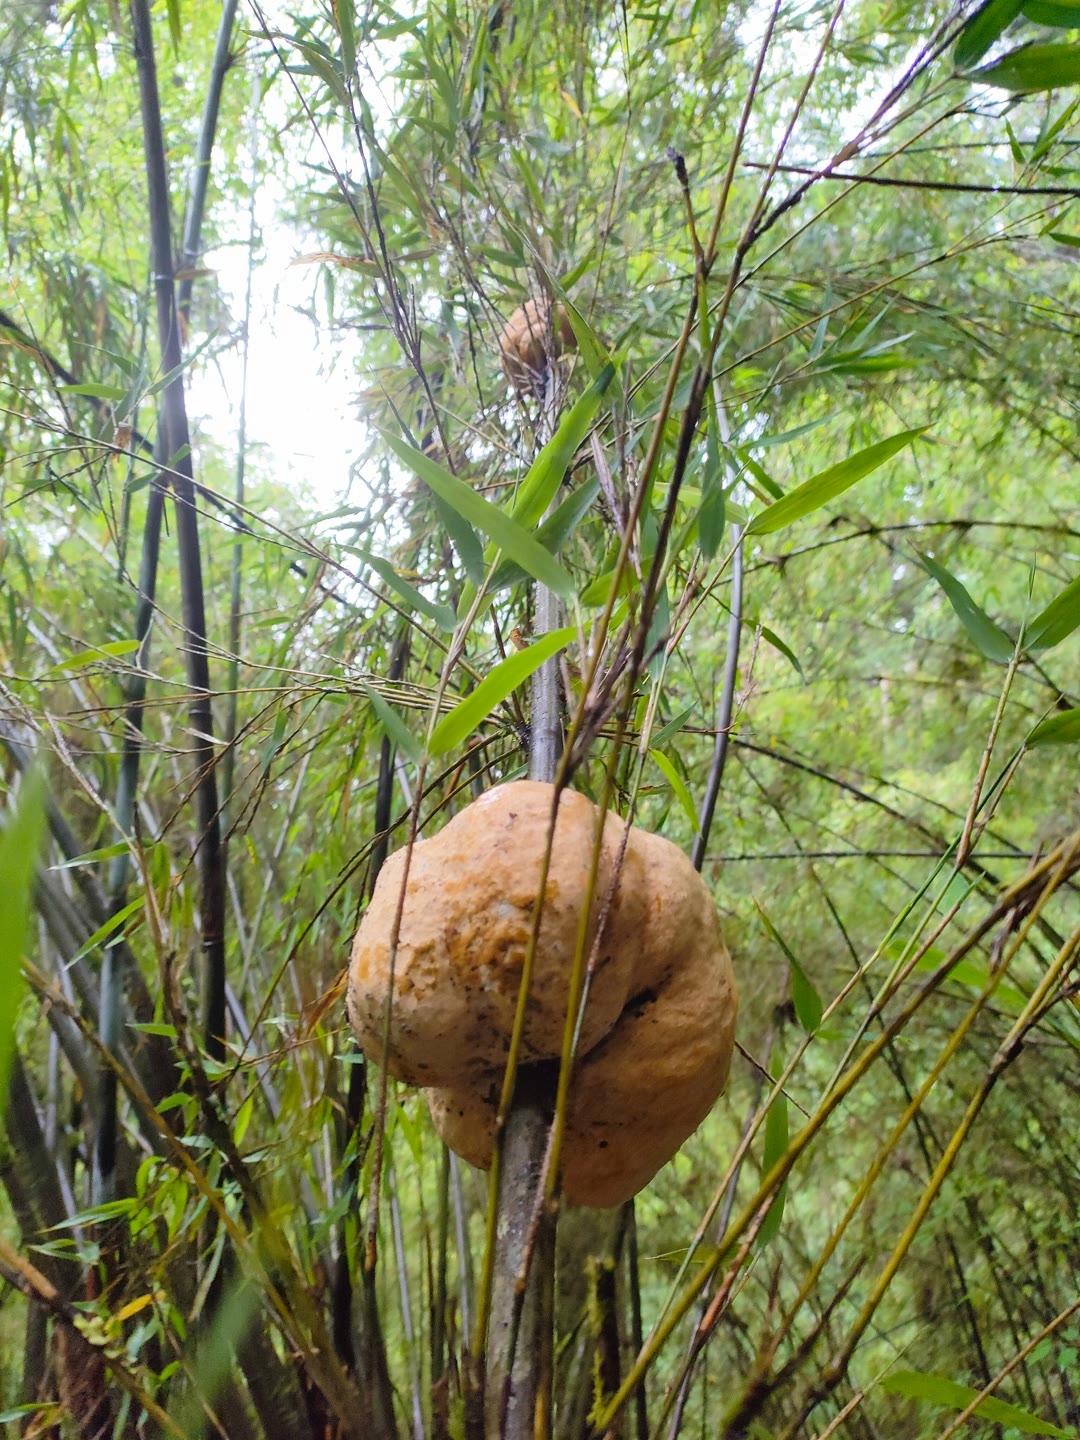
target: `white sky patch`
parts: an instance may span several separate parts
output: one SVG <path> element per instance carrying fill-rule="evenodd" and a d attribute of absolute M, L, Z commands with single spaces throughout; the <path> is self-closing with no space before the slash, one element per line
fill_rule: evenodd
<path fill-rule="evenodd" d="M 328 509 L 345 499 L 351 466 L 368 441 L 355 398 L 359 380 L 351 347 L 325 323 L 313 323 L 310 313 L 315 276 L 311 267 L 291 264 L 302 249 L 301 237 L 279 217 L 280 187 L 264 180 L 260 185 L 257 207 L 262 242 L 252 279 L 251 333 L 247 391 L 248 457 L 253 473 L 308 492 L 318 507 Z M 229 454 L 236 446 L 242 387 L 242 350 L 239 342 L 206 365 L 195 367 L 190 384 L 190 404 L 199 431 Z M 212 270 L 238 328 L 242 322 L 248 258 L 246 244 L 229 243 L 207 252 L 203 263 Z M 246 226 L 246 216 L 237 216 L 237 226 Z"/>

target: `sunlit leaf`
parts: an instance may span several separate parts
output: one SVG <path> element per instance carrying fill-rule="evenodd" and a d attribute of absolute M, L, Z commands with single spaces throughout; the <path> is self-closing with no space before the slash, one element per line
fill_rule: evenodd
<path fill-rule="evenodd" d="M 111 659 L 118 659 L 134 653 L 139 649 L 139 641 L 134 639 L 126 639 L 106 643 L 81 650 L 59 662 L 43 673 L 43 677 Z"/>
<path fill-rule="evenodd" d="M 751 519 L 747 527 L 747 534 L 772 533 L 816 510 L 841 494 L 861 479 L 878 468 L 924 433 L 926 426 L 901 432 L 871 446 L 814 476 L 791 491 Z"/>
<path fill-rule="evenodd" d="M 334 21 L 342 44 L 342 61 L 346 75 L 351 75 L 355 68 L 356 58 L 356 40 L 354 0 L 332 0 Z"/>
<path fill-rule="evenodd" d="M 437 723 L 431 737 L 429 751 L 432 756 L 438 756 L 458 746 L 517 688 L 546 660 L 568 645 L 575 638 L 576 630 L 570 626 L 548 633 L 523 650 L 511 653 L 491 670 L 477 686 Z"/>

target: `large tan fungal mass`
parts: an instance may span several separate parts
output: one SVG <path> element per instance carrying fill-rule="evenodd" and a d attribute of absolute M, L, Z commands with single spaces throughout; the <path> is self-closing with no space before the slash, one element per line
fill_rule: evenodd
<path fill-rule="evenodd" d="M 384 1046 L 392 932 L 401 894 L 405 850 L 387 860 L 354 942 L 348 989 L 349 1018 L 365 1053 L 406 1082 L 426 1087 L 435 1127 L 455 1152 L 482 1168 L 490 1161 L 499 1091 L 536 904 L 554 793 L 549 784 L 522 780 L 492 789 L 413 850 L 394 965 L 389 1045 Z M 732 967 L 709 891 L 677 845 L 607 816 L 586 935 L 595 963 L 571 1090 L 562 1160 L 563 1189 L 571 1203 L 615 1206 L 642 1188 L 704 1118 L 725 1084 L 732 1052 L 737 1003 Z M 556 1062 L 561 1050 L 572 966 L 588 888 L 598 810 L 585 796 L 566 790 L 560 801 L 523 1035 L 522 1063 Z M 606 922 L 597 944 L 597 927 L 609 896 Z"/>
<path fill-rule="evenodd" d="M 558 304 L 553 311 L 546 297 L 529 299 L 512 312 L 500 335 L 499 344 L 503 370 L 519 394 L 531 392 L 542 395 L 548 362 L 575 346 L 575 337 L 564 307 Z"/>

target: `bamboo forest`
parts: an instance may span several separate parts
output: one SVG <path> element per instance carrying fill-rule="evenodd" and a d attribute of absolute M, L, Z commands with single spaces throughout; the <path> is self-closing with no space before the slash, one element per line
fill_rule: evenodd
<path fill-rule="evenodd" d="M 1080 1440 L 1080 2 L 1059 0 L 6 0 L 0 22 L 0 1429 L 23 1440 Z"/>

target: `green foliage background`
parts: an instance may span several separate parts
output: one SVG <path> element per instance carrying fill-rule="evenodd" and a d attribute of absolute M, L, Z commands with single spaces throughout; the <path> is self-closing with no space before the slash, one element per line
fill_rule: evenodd
<path fill-rule="evenodd" d="M 374 1178 L 375 1072 L 357 1131 L 345 1123 L 352 1056 L 338 982 L 371 878 L 375 792 L 388 725 L 372 689 L 422 745 L 436 711 L 451 616 L 463 617 L 470 583 L 430 493 L 379 434 L 400 436 L 501 504 L 534 458 L 540 407 L 509 389 L 497 355 L 502 322 L 531 292 L 567 295 L 618 369 L 593 431 L 624 513 L 658 422 L 659 459 L 636 539 L 647 563 L 674 487 L 673 538 L 654 636 L 676 638 L 627 698 L 632 741 L 654 708 L 661 760 L 620 761 L 617 806 L 690 850 L 713 748 L 725 663 L 735 527 L 796 486 L 893 433 L 924 433 L 857 485 L 789 527 L 746 537 L 742 636 L 731 746 L 705 866 L 737 968 L 742 1046 L 725 1099 L 635 1204 L 640 1292 L 648 1332 L 750 1117 L 760 1124 L 737 1178 L 736 1215 L 767 1172 L 762 1072 L 793 1057 L 804 1035 L 793 974 L 826 1006 L 875 953 L 868 975 L 821 1025 L 785 1087 L 791 1134 L 831 1090 L 840 1066 L 878 1031 L 870 1001 L 908 937 L 944 925 L 922 969 L 929 973 L 1036 859 L 1069 842 L 1079 824 L 1075 744 L 1024 745 L 1037 723 L 1078 705 L 1077 262 L 1076 7 L 1014 7 L 975 56 L 967 6 L 781 4 L 758 82 L 752 77 L 771 12 L 754 4 L 441 4 L 240 8 L 216 135 L 183 378 L 197 387 L 261 335 L 214 276 L 214 253 L 247 243 L 251 179 L 305 258 L 315 343 L 355 380 L 356 447 L 336 486 L 294 484 L 264 447 L 250 449 L 239 530 L 229 433 L 209 414 L 193 435 L 218 753 L 233 689 L 238 713 L 222 813 L 228 842 L 228 976 L 251 1043 L 232 1026 L 225 1070 L 199 1060 L 200 920 L 179 570 L 167 522 L 149 653 L 132 644 L 139 545 L 153 470 L 131 431 L 155 438 L 163 380 L 154 320 L 139 98 L 127 13 L 114 4 L 13 6 L 0 30 L 0 212 L 8 267 L 0 302 L 0 671 L 3 738 L 41 754 L 82 864 L 51 872 L 28 960 L 41 981 L 12 1021 L 67 1228 L 41 1233 L 42 1201 L 23 1202 L 14 1106 L 0 1156 L 4 1234 L 78 1301 L 89 1262 L 95 1332 L 173 1417 L 209 1390 L 195 1343 L 222 1305 L 214 1274 L 250 1273 L 267 1316 L 264 1262 L 234 1266 L 200 1185 L 122 1099 L 120 1164 L 111 1208 L 86 1217 L 96 1106 L 48 1028 L 57 986 L 92 1072 L 96 1018 L 71 965 L 99 975 L 103 937 L 78 881 L 131 854 L 126 932 L 143 984 L 125 998 L 125 1041 L 135 1053 L 142 1024 L 179 1069 L 155 1100 L 225 1212 L 241 1219 L 314 1311 L 331 1314 L 335 1266 L 358 1276 Z M 902 1137 L 793 1326 L 776 1328 L 884 1140 L 997 963 L 1023 913 L 980 939 L 794 1165 L 776 1235 L 752 1251 L 693 1375 L 683 1433 L 814 1436 L 856 1396 L 842 1436 L 938 1435 L 952 1412 L 929 1388 L 889 1389 L 890 1372 L 934 1373 L 978 1390 L 1075 1299 L 1080 1262 L 1076 1121 L 1077 991 L 1068 969 L 993 1094 L 841 1375 L 810 1404 L 998 1048 L 1080 920 L 1070 877 Z M 419 1097 L 391 1087 L 375 1290 L 402 1434 L 418 1406 L 431 1433 L 462 1433 L 458 1370 L 440 1392 L 432 1331 L 457 1359 L 483 1243 L 484 1177 L 446 1169 Z M 153 12 L 175 230 L 184 212 L 220 10 L 204 0 L 178 0 Z M 736 260 L 740 267 L 712 372 L 716 382 L 683 476 L 674 455 L 704 334 L 695 329 L 668 416 L 658 421 L 670 359 L 696 290 L 693 225 L 704 244 L 732 156 L 732 188 L 706 296 L 713 307 Z M 1076 1310 L 994 1392 L 1066 1435 L 1078 1426 Z M 568 620 L 594 636 L 619 533 L 601 495 L 560 551 L 577 589 Z M 475 680 L 531 629 L 531 589 L 519 571 L 460 637 Z M 1012 640 L 1061 594 L 1067 631 L 1053 647 L 989 659 L 977 611 L 961 615 L 921 558 L 929 555 Z M 118 840 L 114 811 L 126 697 L 138 662 L 150 672 L 137 824 Z M 528 698 L 520 688 L 467 741 L 484 784 L 520 773 Z M 0 1302 L 0 1398 L 23 1404 L 25 1300 L 11 1288 Z M 567 1436 L 591 1345 L 567 1286 L 559 1376 Z M 260 1325 L 262 1362 L 299 1384 L 310 1417 L 318 1384 L 289 1326 Z M 1045 89 L 1019 95 L 986 67 L 1027 42 L 1057 46 Z M 425 827 L 463 804 L 465 746 L 428 768 Z M 217 1389 L 240 1434 L 266 1431 L 244 1354 Z M 992 813 L 965 865 L 951 866 L 990 735 Z M 738 240 L 791 118 L 796 124 L 768 197 L 779 213 L 743 255 Z M 686 1352 L 688 1321 L 660 1353 L 647 1382 L 654 1425 Z M 754 1366 L 776 1344 L 754 1429 L 727 1429 Z M 610 713 L 573 783 L 598 796 L 615 726 Z M 874 111 L 932 35 L 950 40 L 883 116 Z M 405 842 L 415 766 L 405 755 L 394 794 L 391 846 Z M 588 651 L 575 641 L 563 674 L 571 706 L 581 699 Z M 588 385 L 588 353 L 561 361 L 569 401 Z M 584 444 L 562 492 L 592 479 L 597 460 Z M 882 1006 L 890 1018 L 925 976 L 917 971 Z M 634 1354 L 619 1275 L 623 1375 Z M 66 1404 L 52 1365 L 38 1398 Z M 454 700 L 473 683 L 458 665 L 445 693 Z M 1012 1434 L 983 1411 L 970 1433 Z M 461 1227 L 440 1241 L 440 1197 Z M 14 798 L 20 770 L 9 747 L 3 781 Z M 258 229 L 249 263 L 269 286 Z M 643 600 L 640 574 L 627 592 L 632 622 Z M 437 1318 L 439 1254 L 450 1296 Z"/>

